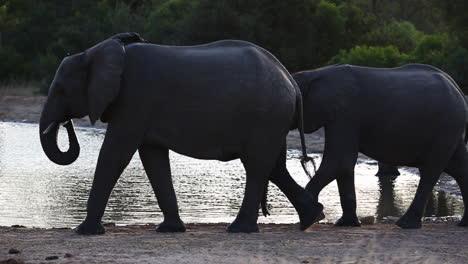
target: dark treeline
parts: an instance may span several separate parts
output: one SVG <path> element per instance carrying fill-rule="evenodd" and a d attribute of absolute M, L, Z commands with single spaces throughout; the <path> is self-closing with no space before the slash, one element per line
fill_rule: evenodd
<path fill-rule="evenodd" d="M 152 43 L 175 45 L 194 45 L 222 39 L 240 39 L 250 41 L 268 49 L 282 61 L 291 72 L 318 67 L 333 63 L 348 63 L 365 66 L 392 67 L 413 62 L 430 64 L 449 72 L 468 93 L 468 0 L 327 0 L 174 0 L 66 0 L 2 0 L 0 6 L 0 82 L 7 82 L 13 80 L 34 80 L 41 84 L 44 92 L 62 58 L 68 54 L 78 53 L 117 32 L 136 31 Z"/>

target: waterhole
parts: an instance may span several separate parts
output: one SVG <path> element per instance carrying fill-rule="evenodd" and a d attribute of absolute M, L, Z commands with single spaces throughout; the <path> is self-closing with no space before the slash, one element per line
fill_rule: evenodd
<path fill-rule="evenodd" d="M 76 162 L 67 166 L 56 165 L 47 159 L 40 146 L 38 124 L 0 122 L 0 226 L 21 225 L 32 227 L 74 227 L 84 219 L 87 200 L 99 151 L 104 137 L 104 131 L 93 129 L 76 129 L 81 147 L 81 154 Z M 185 223 L 209 223 L 230 222 L 235 218 L 242 201 L 245 184 L 245 172 L 239 160 L 228 162 L 198 160 L 170 152 L 171 168 L 179 205 L 181 217 Z M 378 219 L 388 216 L 401 216 L 413 199 L 419 179 L 416 170 L 401 168 L 401 176 L 394 178 L 381 178 L 374 176 L 377 170 L 376 161 L 361 159 L 357 163 L 355 180 L 358 204 L 357 212 L 359 216 L 374 216 Z M 159 223 L 162 219 L 162 214 L 138 156 L 136 153 L 132 160 L 120 178 L 110 198 L 103 221 L 119 224 L 136 224 Z M 458 187 L 453 179 L 444 175 L 433 193 L 426 210 L 426 216 L 460 216 L 464 210 Z M 295 223 L 299 221 L 294 209 L 283 194 L 270 182 L 268 201 L 271 207 L 270 217 L 259 216 L 260 223 Z M 320 202 L 324 203 L 326 218 L 322 221 L 333 222 L 341 216 L 341 210 L 336 182 L 332 182 L 320 193 Z M 288 169 L 293 177 L 302 187 L 309 181 L 302 169 L 298 159 L 299 153 L 289 149 L 287 164 Z M 59 145 L 66 150 L 66 133 L 63 128 L 59 134 Z M 311 154 L 319 165 L 321 155 Z"/>

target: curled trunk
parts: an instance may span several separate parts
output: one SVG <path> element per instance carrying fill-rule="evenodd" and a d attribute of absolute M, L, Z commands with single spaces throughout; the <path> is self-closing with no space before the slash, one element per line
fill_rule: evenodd
<path fill-rule="evenodd" d="M 62 152 L 59 148 L 57 143 L 57 139 L 60 122 L 47 122 L 45 117 L 41 117 L 40 126 L 40 139 L 43 150 L 49 159 L 55 163 L 61 165 L 68 165 L 74 162 L 79 156 L 80 148 L 74 129 L 73 124 L 71 120 L 65 125 L 67 132 L 69 140 L 69 148 L 66 152 Z"/>

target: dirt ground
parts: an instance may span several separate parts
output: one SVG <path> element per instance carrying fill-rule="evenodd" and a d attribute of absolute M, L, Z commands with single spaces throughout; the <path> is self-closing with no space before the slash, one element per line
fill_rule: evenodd
<path fill-rule="evenodd" d="M 42 96 L 26 97 L 28 96 L 18 96 L 0 95 L 0 120 L 24 121 L 25 122 L 37 122 L 39 119 L 42 106 L 45 101 L 46 97 Z"/>
<path fill-rule="evenodd" d="M 231 234 L 224 231 L 226 224 L 209 224 L 189 225 L 186 233 L 172 234 L 156 233 L 152 225 L 140 226 L 108 227 L 105 236 L 77 236 L 69 229 L 0 228 L 1 235 L 0 248 L 0 263 L 74 263 L 247 263 L 461 263 L 468 263 L 468 229 L 455 226 L 454 223 L 426 223 L 421 230 L 402 230 L 393 225 L 381 224 L 369 225 L 358 228 L 338 228 L 331 225 L 317 224 L 311 232 L 300 232 L 296 225 L 261 225 L 260 233 L 246 234 Z M 19 254 L 7 254 L 13 249 L 19 250 Z M 58 258 L 54 260 L 46 260 L 46 258 Z"/>
<path fill-rule="evenodd" d="M 115 227 L 107 227 L 107 233 L 102 236 L 78 236 L 69 229 L 48 229 L 13 227 L 0 227 L 0 264 L 7 263 L 233 263 L 468 263 L 468 228 L 461 228 L 452 223 L 425 223 L 421 230 L 402 230 L 393 225 L 380 223 L 359 228 L 338 228 L 325 224 L 316 224 L 310 232 L 299 232 L 297 225 L 260 225 L 261 232 L 252 234 L 231 234 L 224 232 L 226 224 L 187 224 L 187 232 L 180 234 L 168 234 L 156 233 L 152 225 Z M 45 97 L 0 96 L 0 120 L 31 122 L 38 122 Z M 323 148 L 323 131 L 306 137 L 309 152 L 321 152 Z M 293 131 L 288 137 L 289 148 L 299 148 L 300 144 L 298 133 Z M 87 118 L 74 121 L 77 126 L 89 126 L 89 122 Z M 106 127 L 103 123 L 98 127 Z"/>
<path fill-rule="evenodd" d="M 22 96 L 4 95 L 0 95 L 0 120 L 38 123 L 40 119 L 40 115 L 42 110 L 43 105 L 46 100 L 46 96 Z M 84 127 L 91 126 L 88 117 L 80 119 L 73 119 L 75 125 Z M 105 127 L 105 125 L 97 121 L 96 127 L 103 128 Z"/>

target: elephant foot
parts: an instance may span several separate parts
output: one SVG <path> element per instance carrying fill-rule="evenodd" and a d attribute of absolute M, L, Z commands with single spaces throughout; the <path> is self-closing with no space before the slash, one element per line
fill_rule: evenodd
<path fill-rule="evenodd" d="M 422 224 L 422 222 L 420 217 L 413 216 L 409 216 L 406 214 L 405 213 L 395 224 L 398 226 L 404 229 L 417 229 L 421 228 Z"/>
<path fill-rule="evenodd" d="M 323 210 L 315 221 L 315 223 L 317 223 L 322 220 L 325 219 L 326 216 L 325 215 L 323 212 Z"/>
<path fill-rule="evenodd" d="M 335 226 L 342 227 L 360 227 L 361 225 L 361 224 L 358 219 L 357 216 L 354 215 L 353 217 L 343 217 L 343 216 L 335 222 Z"/>
<path fill-rule="evenodd" d="M 315 223 L 325 218 L 325 216 L 323 213 L 323 206 L 320 202 L 315 202 L 309 210 L 305 213 L 301 213 L 300 218 L 300 230 L 303 231 L 307 229 Z"/>
<path fill-rule="evenodd" d="M 462 219 L 457 225 L 461 227 L 468 227 L 468 222 L 467 217 L 463 217 Z"/>
<path fill-rule="evenodd" d="M 159 232 L 185 232 L 186 230 L 184 223 L 179 219 L 178 221 L 167 221 L 165 220 L 160 224 L 156 227 L 156 231 Z"/>
<path fill-rule="evenodd" d="M 250 224 L 240 223 L 236 220 L 228 226 L 226 230 L 227 232 L 232 233 L 252 233 L 259 232 L 259 229 L 257 224 Z"/>
<path fill-rule="evenodd" d="M 73 230 L 80 235 L 101 235 L 105 233 L 105 229 L 103 225 L 100 223 L 92 223 L 85 221 Z"/>

